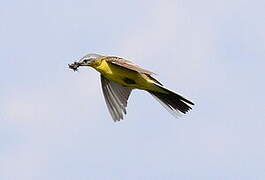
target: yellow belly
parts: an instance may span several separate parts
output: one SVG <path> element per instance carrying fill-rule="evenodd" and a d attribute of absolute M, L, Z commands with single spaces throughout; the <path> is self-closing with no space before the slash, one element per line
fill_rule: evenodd
<path fill-rule="evenodd" d="M 140 89 L 151 90 L 155 88 L 153 83 L 145 74 L 141 74 L 136 72 L 107 62 L 103 60 L 98 66 L 91 66 L 93 67 L 98 71 L 105 77 L 111 81 L 113 81 L 119 84 L 126 86 L 128 86 Z"/>

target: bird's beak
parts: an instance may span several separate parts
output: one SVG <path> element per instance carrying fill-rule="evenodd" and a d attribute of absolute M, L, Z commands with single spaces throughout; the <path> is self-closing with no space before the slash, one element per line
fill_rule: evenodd
<path fill-rule="evenodd" d="M 79 66 L 89 66 L 91 64 L 87 62 L 86 63 L 82 62 L 77 62 Z"/>
<path fill-rule="evenodd" d="M 80 62 L 75 62 L 71 64 L 68 64 L 69 68 L 75 71 L 77 71 L 80 66 L 90 66 L 90 64 L 92 63 L 88 62 L 78 61 Z"/>

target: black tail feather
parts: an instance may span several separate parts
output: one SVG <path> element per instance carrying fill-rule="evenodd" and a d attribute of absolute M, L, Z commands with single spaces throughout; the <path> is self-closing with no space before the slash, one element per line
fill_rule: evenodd
<path fill-rule="evenodd" d="M 148 91 L 149 93 L 159 99 L 163 104 L 167 106 L 169 110 L 175 111 L 179 111 L 183 113 L 184 114 L 193 108 L 190 107 L 190 105 L 194 105 L 194 103 L 179 95 L 163 87 L 159 87 L 161 88 L 165 91 L 167 92 L 165 93 L 158 92 L 152 91 Z"/>

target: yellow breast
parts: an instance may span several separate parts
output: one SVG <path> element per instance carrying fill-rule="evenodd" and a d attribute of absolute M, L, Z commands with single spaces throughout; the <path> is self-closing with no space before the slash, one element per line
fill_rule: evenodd
<path fill-rule="evenodd" d="M 101 62 L 96 65 L 90 65 L 98 71 L 105 77 L 110 80 L 125 86 L 136 87 L 134 88 L 145 89 L 150 89 L 150 85 L 151 87 L 153 84 L 145 74 L 141 74 L 139 73 L 120 66 L 110 63 L 109 63 L 104 60 L 100 60 L 100 61 Z"/>

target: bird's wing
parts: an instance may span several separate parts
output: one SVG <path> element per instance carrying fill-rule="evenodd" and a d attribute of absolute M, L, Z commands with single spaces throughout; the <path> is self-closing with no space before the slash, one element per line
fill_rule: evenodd
<path fill-rule="evenodd" d="M 136 65 L 130 61 L 126 60 L 122 58 L 109 56 L 107 57 L 105 57 L 104 60 L 106 60 L 106 61 L 115 65 L 116 65 L 126 68 L 130 70 L 135 71 L 139 73 L 143 73 L 148 75 L 152 75 L 156 74 L 152 72 L 142 68 Z"/>
<path fill-rule="evenodd" d="M 114 121 L 118 121 L 122 119 L 123 119 L 123 113 L 126 114 L 127 101 L 131 92 L 133 88 L 120 85 L 114 82 L 110 81 L 103 76 L 101 74 L 101 81 L 103 94 L 108 108 L 111 115 Z"/>

